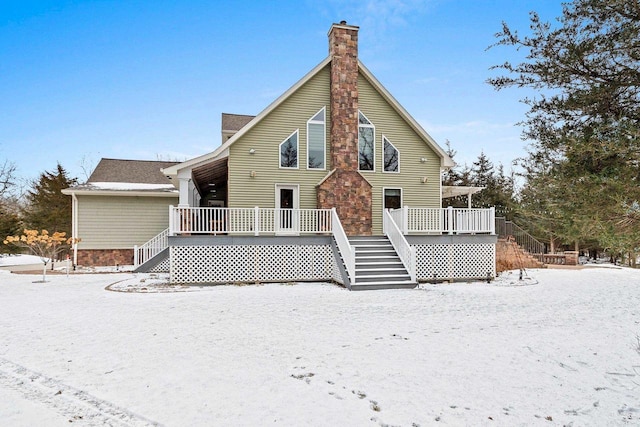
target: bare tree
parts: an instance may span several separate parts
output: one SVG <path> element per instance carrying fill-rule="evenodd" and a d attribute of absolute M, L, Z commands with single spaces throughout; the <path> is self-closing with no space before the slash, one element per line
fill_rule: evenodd
<path fill-rule="evenodd" d="M 5 160 L 3 164 L 0 167 L 0 197 L 4 197 L 8 192 L 10 188 L 16 185 L 16 176 L 15 178 L 16 167 L 14 163 Z"/>
<path fill-rule="evenodd" d="M 82 174 L 86 183 L 88 180 L 96 165 L 96 162 L 92 156 L 84 154 L 78 163 L 82 171 Z"/>

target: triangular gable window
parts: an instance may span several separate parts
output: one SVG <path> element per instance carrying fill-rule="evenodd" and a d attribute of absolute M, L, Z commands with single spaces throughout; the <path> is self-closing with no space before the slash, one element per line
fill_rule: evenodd
<path fill-rule="evenodd" d="M 399 168 L 400 156 L 399 151 L 383 134 L 382 138 L 383 144 L 383 168 L 384 172 L 399 172 Z"/>
<path fill-rule="evenodd" d="M 298 168 L 298 130 L 296 130 L 286 139 L 281 143 L 279 147 L 280 151 L 280 168 Z"/>

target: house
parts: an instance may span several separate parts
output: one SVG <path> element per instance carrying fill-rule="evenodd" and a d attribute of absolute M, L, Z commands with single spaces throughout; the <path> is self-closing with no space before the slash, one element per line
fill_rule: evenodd
<path fill-rule="evenodd" d="M 163 202 L 178 202 L 167 209 L 163 232 L 134 251 L 135 264 L 142 270 L 157 269 L 170 271 L 171 281 L 179 283 L 206 283 L 256 281 L 333 280 L 353 289 L 372 289 L 394 287 L 415 287 L 418 280 L 482 278 L 495 275 L 494 213 L 492 209 L 441 209 L 443 195 L 471 194 L 479 189 L 447 187 L 441 185 L 441 172 L 455 163 L 358 59 L 358 27 L 342 23 L 332 25 L 329 34 L 329 56 L 256 116 L 222 115 L 222 144 L 210 153 L 179 163 L 160 166 L 162 178 L 153 179 L 155 185 L 165 184 Z M 84 200 L 114 197 L 121 201 L 128 190 L 106 194 L 79 186 L 67 190 L 74 198 L 74 235 L 82 239 L 76 251 L 103 249 L 82 236 L 89 218 L 83 212 Z M 137 193 L 139 214 L 159 192 L 157 187 L 145 196 Z M 105 212 L 102 233 L 112 239 L 110 227 L 115 219 Z M 97 186 L 93 175 L 87 185 Z M 139 178 L 131 176 L 126 179 L 134 183 Z M 117 222 L 130 220 L 118 217 Z"/>
<path fill-rule="evenodd" d="M 74 249 L 74 264 L 88 266 L 103 265 L 132 265 L 134 260 L 134 246 L 149 240 L 167 227 L 167 213 L 170 206 L 178 203 L 178 192 L 171 181 L 160 170 L 172 166 L 177 162 L 101 159 L 86 183 L 62 191 L 72 197 L 72 235 L 76 237 L 82 236 L 80 241 Z"/>

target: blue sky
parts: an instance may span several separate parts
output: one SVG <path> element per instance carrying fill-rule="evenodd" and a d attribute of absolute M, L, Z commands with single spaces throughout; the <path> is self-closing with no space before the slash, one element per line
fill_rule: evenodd
<path fill-rule="evenodd" d="M 422 0 L 384 1 L 309 0 L 260 2 L 222 1 L 83 1 L 61 0 L 55 1 L 3 0 L 0 4 L 0 163 L 6 159 L 17 164 L 19 177 L 32 178 L 60 163 L 74 176 L 86 179 L 82 165 L 94 166 L 101 157 L 141 159 L 182 160 L 214 150 L 220 143 L 220 113 L 257 114 L 327 56 L 327 32 L 333 22 L 344 20 L 359 27 L 359 57 L 394 96 L 443 147 L 447 138 L 457 152 L 457 163 L 471 163 L 482 150 L 494 161 L 509 167 L 513 159 L 523 154 L 526 143 L 520 139 L 521 129 L 514 125 L 523 118 L 527 108 L 518 101 L 526 93 L 515 90 L 497 92 L 484 82 L 491 74 L 489 67 L 507 60 L 518 61 L 517 53 L 507 48 L 487 49 L 503 22 L 527 32 L 529 11 L 536 10 L 545 20 L 554 20 L 561 12 L 560 0 Z"/>

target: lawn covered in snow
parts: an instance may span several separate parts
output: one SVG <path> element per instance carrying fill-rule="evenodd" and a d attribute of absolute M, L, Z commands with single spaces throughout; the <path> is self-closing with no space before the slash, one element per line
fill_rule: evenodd
<path fill-rule="evenodd" d="M 316 284 L 171 288 L 129 273 L 103 274 L 50 275 L 46 284 L 31 283 L 41 276 L 0 273 L 0 425 L 154 425 L 179 426 L 237 425 L 336 426 L 416 425 L 557 426 L 640 425 L 640 270 L 593 268 L 580 270 L 531 270 L 529 286 L 519 286 L 515 277 L 502 278 L 493 283 L 427 285 L 415 290 L 349 292 L 331 284 Z M 122 281 L 111 288 L 130 292 L 107 291 L 104 287 Z"/>

